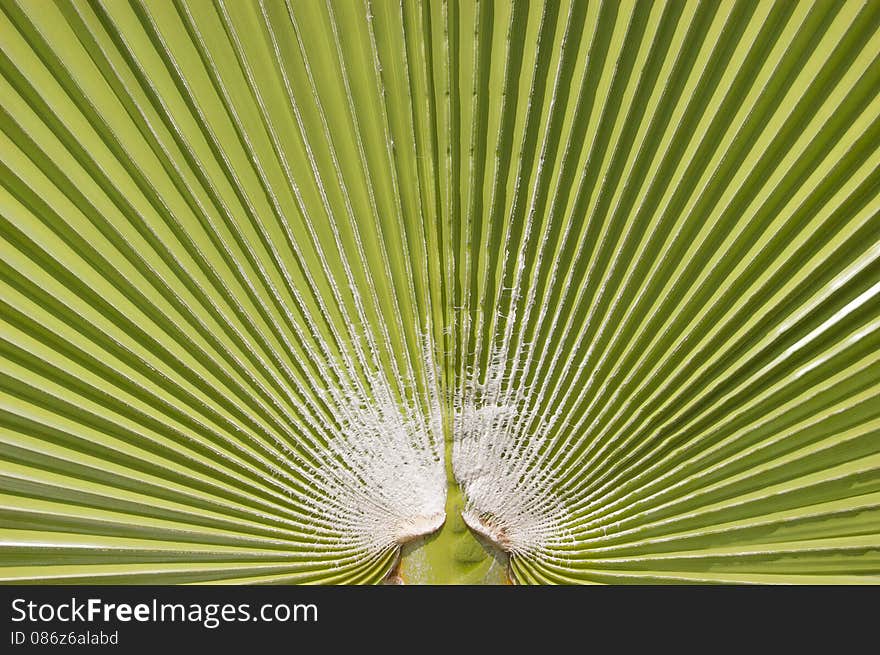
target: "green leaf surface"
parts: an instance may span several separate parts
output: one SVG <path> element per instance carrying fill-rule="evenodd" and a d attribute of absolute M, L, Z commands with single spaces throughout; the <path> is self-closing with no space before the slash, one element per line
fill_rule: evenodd
<path fill-rule="evenodd" d="M 365 0 L 0 0 L 0 583 L 491 583 L 879 583 L 880 571 L 880 2 Z"/>

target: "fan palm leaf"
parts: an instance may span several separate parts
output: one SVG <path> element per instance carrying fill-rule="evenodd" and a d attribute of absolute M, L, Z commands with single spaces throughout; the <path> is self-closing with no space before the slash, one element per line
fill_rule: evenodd
<path fill-rule="evenodd" d="M 880 582 L 880 2 L 586 2 L 226 0 L 1 0 L 0 5 L 0 266 L 0 541 L 0 580 L 7 582 L 145 583 L 220 582 L 260 583 L 493 582 L 543 583 L 710 582 L 805 583 Z"/>

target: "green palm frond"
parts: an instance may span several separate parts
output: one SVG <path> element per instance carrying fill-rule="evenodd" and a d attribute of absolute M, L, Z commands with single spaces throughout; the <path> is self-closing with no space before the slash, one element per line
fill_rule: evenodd
<path fill-rule="evenodd" d="M 213 582 L 373 583 L 397 573 L 406 582 L 586 583 L 591 582 L 880 582 L 880 2 L 498 2 L 487 0 L 130 0 L 0 0 L 0 304 L 0 496 L 0 580 L 7 582 Z"/>

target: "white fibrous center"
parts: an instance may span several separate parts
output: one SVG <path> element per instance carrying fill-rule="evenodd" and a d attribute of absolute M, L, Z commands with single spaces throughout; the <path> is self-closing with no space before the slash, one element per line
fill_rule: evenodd
<path fill-rule="evenodd" d="M 567 540 L 567 511 L 554 492 L 554 478 L 551 467 L 543 466 L 542 454 L 547 432 L 553 427 L 553 420 L 545 420 L 529 409 L 526 394 L 509 389 L 505 383 L 503 361 L 494 357 L 483 382 L 470 381 L 456 401 L 454 431 L 453 470 L 466 498 L 466 504 L 462 516 L 468 526 L 512 554 L 534 555 L 561 545 Z"/>
<path fill-rule="evenodd" d="M 437 393 L 431 390 L 429 399 L 402 398 L 383 376 L 376 374 L 358 388 L 327 390 L 326 400 L 337 412 L 338 431 L 321 455 L 321 465 L 311 469 L 311 481 L 315 494 L 308 499 L 312 511 L 319 520 L 325 520 L 337 534 L 337 543 L 353 550 L 378 553 L 439 529 L 445 520 L 446 482 L 443 448 L 442 415 Z"/>

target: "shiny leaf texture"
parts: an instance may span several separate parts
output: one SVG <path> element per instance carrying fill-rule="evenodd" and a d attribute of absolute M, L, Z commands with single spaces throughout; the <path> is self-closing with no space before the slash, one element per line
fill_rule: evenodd
<path fill-rule="evenodd" d="M 110 583 L 376 583 L 390 575 L 407 582 L 615 583 L 619 582 L 880 583 L 880 2 L 360 0 L 0 0 L 0 541 L 0 581 Z"/>

